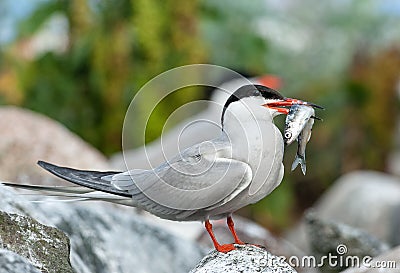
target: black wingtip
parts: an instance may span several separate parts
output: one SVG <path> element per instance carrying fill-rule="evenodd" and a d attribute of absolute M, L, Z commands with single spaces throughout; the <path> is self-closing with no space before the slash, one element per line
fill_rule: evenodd
<path fill-rule="evenodd" d="M 39 166 L 48 171 L 50 171 L 54 169 L 55 167 L 59 167 L 59 166 L 43 161 L 39 160 L 37 163 Z"/>
<path fill-rule="evenodd" d="M 60 174 L 60 170 L 64 169 L 65 170 L 71 170 L 73 169 L 58 166 L 44 161 L 39 160 L 37 163 L 40 167 L 49 172 L 59 177 L 60 178 L 65 179 L 69 181 L 71 181 L 67 179 L 62 175 Z"/>
<path fill-rule="evenodd" d="M 47 163 L 48 165 L 48 163 L 44 161 L 38 160 L 37 163 L 40 167 L 44 168 L 46 165 Z"/>
<path fill-rule="evenodd" d="M 102 177 L 121 173 L 122 172 L 109 171 L 103 172 L 95 171 L 81 170 L 65 167 L 58 166 L 44 161 L 39 160 L 37 163 L 38 165 L 47 171 L 60 178 L 81 186 L 96 190 L 127 197 L 132 197 L 128 192 L 119 190 L 115 188 L 108 182 L 102 180 Z"/>

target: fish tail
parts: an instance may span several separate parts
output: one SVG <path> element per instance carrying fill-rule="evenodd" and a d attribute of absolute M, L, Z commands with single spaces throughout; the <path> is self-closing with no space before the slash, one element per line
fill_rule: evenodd
<path fill-rule="evenodd" d="M 306 173 L 306 162 L 304 157 L 303 156 L 299 156 L 297 153 L 295 159 L 292 164 L 291 171 L 294 171 L 299 164 L 300 164 L 303 175 L 307 174 Z"/>

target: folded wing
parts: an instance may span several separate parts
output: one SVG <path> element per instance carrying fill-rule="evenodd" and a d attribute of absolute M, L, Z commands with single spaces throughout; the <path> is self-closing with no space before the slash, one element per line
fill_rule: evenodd
<path fill-rule="evenodd" d="M 233 159 L 224 157 L 230 147 L 224 144 L 209 142 L 207 146 L 203 143 L 192 147 L 173 159 L 152 170 L 144 171 L 130 171 L 112 176 L 111 182 L 117 189 L 126 191 L 132 194 L 133 200 L 140 200 L 140 195 L 144 195 L 146 200 L 151 201 L 161 206 L 175 210 L 182 210 L 191 211 L 201 209 L 205 209 L 219 203 L 225 203 L 232 199 L 249 185 L 252 179 L 252 172 L 250 166 L 246 163 Z"/>

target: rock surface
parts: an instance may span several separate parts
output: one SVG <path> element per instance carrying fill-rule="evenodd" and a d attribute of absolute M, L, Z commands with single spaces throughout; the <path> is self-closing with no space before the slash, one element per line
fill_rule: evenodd
<path fill-rule="evenodd" d="M 52 184 L 57 183 L 62 184 L 60 179 L 55 178 L 36 166 L 37 160 L 44 160 L 62 164 L 66 166 L 104 170 L 109 168 L 108 163 L 104 156 L 66 128 L 61 124 L 42 115 L 25 109 L 9 106 L 4 106 L 0 108 L 0 127 L 1 131 L 0 138 L 0 179 L 15 182 L 19 182 L 37 184 Z"/>
<path fill-rule="evenodd" d="M 289 264 L 285 262 L 283 258 L 274 255 L 270 253 L 263 248 L 252 245 L 235 245 L 237 249 L 226 253 L 221 253 L 214 250 L 201 260 L 200 263 L 189 273 L 216 273 L 239 272 L 244 272 L 248 273 L 255 272 L 282 273 L 287 272 L 285 273 L 296 272 Z"/>
<path fill-rule="evenodd" d="M 131 209 L 121 209 L 111 206 L 107 206 L 100 202 L 54 202 L 32 203 L 18 195 L 13 191 L 0 185 L 0 210 L 6 211 L 10 213 L 16 213 L 28 215 L 47 225 L 52 225 L 64 231 L 69 237 L 71 241 L 71 263 L 74 270 L 78 273 L 107 273 L 111 272 L 119 273 L 132 272 L 132 268 L 138 273 L 156 272 L 167 273 L 172 272 L 181 273 L 188 272 L 204 256 L 205 251 L 193 242 L 183 240 L 145 221 Z"/>
<path fill-rule="evenodd" d="M 357 171 L 345 175 L 338 179 L 316 203 L 313 208 L 317 216 L 354 227 L 365 231 L 382 241 L 387 243 L 391 246 L 395 246 L 400 244 L 400 215 L 399 211 L 400 207 L 400 179 L 396 177 L 382 173 L 370 171 Z M 299 248 L 304 250 L 309 253 L 309 245 L 307 239 L 307 230 L 304 221 L 293 229 L 285 236 L 287 240 L 293 243 Z"/>
<path fill-rule="evenodd" d="M 366 256 L 373 257 L 378 255 L 389 249 L 387 245 L 381 242 L 374 237 L 364 231 L 343 224 L 339 224 L 332 221 L 320 219 L 314 213 L 310 212 L 306 214 L 306 219 L 308 231 L 308 236 L 311 246 L 312 253 L 317 261 L 321 261 L 322 257 L 337 256 L 341 256 L 345 259 L 348 257 L 357 257 L 361 259 Z M 333 266 L 325 262 L 321 268 L 323 272 L 337 272 L 345 268 L 347 265 L 339 266 L 341 265 Z"/>
<path fill-rule="evenodd" d="M 400 228 L 399 224 L 400 214 L 397 209 L 400 207 L 400 179 L 383 173 L 368 171 L 358 171 L 346 175 L 341 178 L 320 198 L 315 207 L 317 214 L 331 220 L 339 222 L 355 227 L 363 229 L 383 241 L 387 242 L 391 245 L 398 245 L 400 242 L 394 240 L 398 235 Z"/>
<path fill-rule="evenodd" d="M 65 204 L 56 204 L 44 204 L 40 206 L 47 211 L 53 209 L 57 211 L 64 209 L 63 213 L 51 214 L 46 213 L 48 218 L 59 228 L 64 231 L 70 236 L 73 250 L 71 256 L 73 266 L 83 262 L 90 272 L 132 272 L 133 267 L 138 272 L 187 272 L 205 253 L 195 244 L 181 239 L 144 221 L 130 209 L 122 210 L 103 205 L 99 203 L 87 204 L 83 206 L 79 204 L 66 210 Z"/>
<path fill-rule="evenodd" d="M 64 272 L 66 273 L 73 272 L 69 259 L 70 246 L 68 237 L 62 232 L 56 228 L 43 225 L 29 217 L 16 214 L 11 214 L 0 211 L 0 248 L 8 249 L 24 257 L 30 261 L 32 265 L 44 272 L 48 273 L 53 272 Z"/>
<path fill-rule="evenodd" d="M 41 273 L 38 269 L 31 264 L 28 260 L 13 252 L 8 250 L 2 249 L 0 249 L 0 273 Z"/>

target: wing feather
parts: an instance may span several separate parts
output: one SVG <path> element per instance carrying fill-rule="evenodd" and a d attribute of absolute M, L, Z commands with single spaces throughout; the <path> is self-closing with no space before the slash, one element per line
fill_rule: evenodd
<path fill-rule="evenodd" d="M 134 200 L 139 197 L 134 195 L 144 195 L 155 203 L 161 206 L 169 209 L 191 211 L 206 208 L 222 202 L 226 202 L 230 200 L 250 184 L 252 177 L 252 172 L 250 166 L 246 163 L 233 159 L 224 157 L 229 153 L 231 147 L 226 142 L 208 141 L 194 146 L 186 150 L 180 155 L 170 161 L 163 164 L 156 169 L 145 171 L 131 171 L 120 174 L 114 176 L 111 182 L 118 189 L 125 190 L 133 195 Z M 130 184 L 126 182 L 130 180 Z"/>

